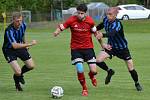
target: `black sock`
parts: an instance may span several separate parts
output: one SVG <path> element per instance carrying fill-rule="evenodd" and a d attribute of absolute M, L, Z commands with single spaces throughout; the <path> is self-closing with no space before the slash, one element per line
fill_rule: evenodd
<path fill-rule="evenodd" d="M 109 69 L 105 62 L 98 62 L 96 63 L 97 65 L 98 66 L 103 69 L 103 70 L 108 71 Z"/>
<path fill-rule="evenodd" d="M 24 65 L 21 70 L 21 75 L 22 75 L 27 72 L 31 70 L 33 70 L 27 67 L 25 66 L 27 65 Z"/>
<path fill-rule="evenodd" d="M 19 84 L 19 77 L 21 77 L 14 74 L 13 77 L 13 78 L 15 82 L 15 84 Z"/>
<path fill-rule="evenodd" d="M 131 75 L 131 76 L 135 83 L 138 83 L 138 75 L 135 69 L 131 70 L 133 71 L 129 71 Z"/>

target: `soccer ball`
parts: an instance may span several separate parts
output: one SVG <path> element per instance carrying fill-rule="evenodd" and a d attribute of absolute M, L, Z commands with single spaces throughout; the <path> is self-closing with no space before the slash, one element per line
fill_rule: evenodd
<path fill-rule="evenodd" d="M 64 94 L 64 89 L 63 91 L 62 87 L 58 86 L 54 86 L 51 90 L 52 91 L 50 91 L 53 98 L 61 98 Z"/>

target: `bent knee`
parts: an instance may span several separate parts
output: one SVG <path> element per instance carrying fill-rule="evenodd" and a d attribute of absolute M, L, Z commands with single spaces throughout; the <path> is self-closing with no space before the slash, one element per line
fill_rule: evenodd
<path fill-rule="evenodd" d="M 15 74 L 16 76 L 20 76 L 21 74 L 21 69 L 20 71 L 16 71 Z"/>
<path fill-rule="evenodd" d="M 35 64 L 31 64 L 29 65 L 26 66 L 31 70 L 35 68 Z"/>
<path fill-rule="evenodd" d="M 96 62 L 103 62 L 103 60 L 101 59 L 96 59 Z"/>

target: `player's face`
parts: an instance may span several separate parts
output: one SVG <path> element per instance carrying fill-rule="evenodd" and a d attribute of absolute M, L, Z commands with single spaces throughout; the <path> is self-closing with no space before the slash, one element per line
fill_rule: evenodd
<path fill-rule="evenodd" d="M 115 14 L 111 12 L 107 12 L 107 15 L 108 19 L 110 22 L 115 20 L 116 18 L 116 14 Z"/>
<path fill-rule="evenodd" d="M 17 17 L 13 19 L 14 26 L 17 30 L 19 28 L 22 23 L 22 19 L 23 19 L 21 15 L 18 19 Z"/>
<path fill-rule="evenodd" d="M 86 14 L 85 12 L 81 11 L 77 11 L 77 16 L 79 20 L 83 20 L 85 18 Z"/>

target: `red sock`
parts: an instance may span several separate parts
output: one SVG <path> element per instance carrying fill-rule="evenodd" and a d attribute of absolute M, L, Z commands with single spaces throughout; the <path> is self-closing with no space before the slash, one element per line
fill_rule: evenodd
<path fill-rule="evenodd" d="M 89 74 L 90 79 L 94 78 L 94 76 L 93 72 L 90 71 Z"/>
<path fill-rule="evenodd" d="M 87 88 L 85 78 L 84 73 L 77 73 L 78 77 L 78 79 L 80 83 L 82 86 L 83 90 L 87 90 Z"/>

